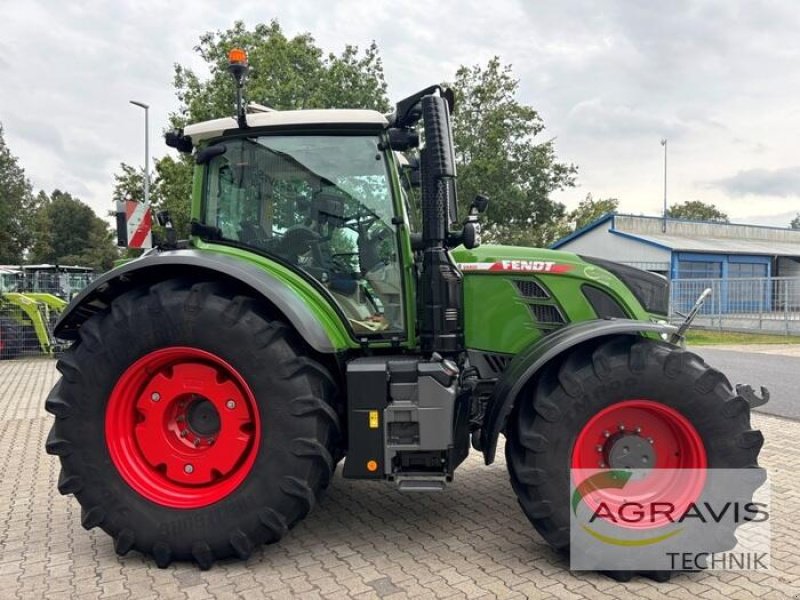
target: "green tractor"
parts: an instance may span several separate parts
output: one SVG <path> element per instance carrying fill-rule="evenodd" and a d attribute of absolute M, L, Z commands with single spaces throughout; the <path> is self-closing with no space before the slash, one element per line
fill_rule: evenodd
<path fill-rule="evenodd" d="M 459 223 L 451 126 L 452 92 L 434 85 L 398 103 L 390 116 L 367 110 L 275 111 L 245 107 L 241 92 L 248 65 L 234 52 L 230 66 L 238 88 L 236 116 L 194 124 L 167 134 L 167 144 L 195 157 L 190 240 L 177 241 L 166 213 L 158 216 L 168 238 L 157 248 L 99 277 L 73 300 L 56 325 L 56 336 L 74 342 L 57 363 L 62 376 L 45 402 L 55 419 L 45 449 L 61 460 L 58 490 L 79 500 L 84 528 L 100 527 L 112 537 L 119 555 L 136 549 L 162 566 L 189 559 L 204 569 L 231 555 L 246 560 L 260 545 L 278 541 L 313 509 L 342 459 L 342 477 L 393 483 L 402 493 L 444 490 L 473 447 L 490 466 L 495 460 L 501 432 L 512 487 L 533 527 L 557 550 L 570 546 L 569 468 L 630 466 L 621 448 L 633 447 L 651 468 L 696 469 L 724 467 L 759 471 L 756 460 L 764 439 L 750 424 L 750 402 L 721 374 L 681 347 L 683 329 L 667 325 L 668 282 L 662 277 L 616 263 L 544 249 L 480 245 L 479 217 L 488 200 L 477 197 Z M 410 192 L 420 184 L 421 229 L 414 228 Z"/>

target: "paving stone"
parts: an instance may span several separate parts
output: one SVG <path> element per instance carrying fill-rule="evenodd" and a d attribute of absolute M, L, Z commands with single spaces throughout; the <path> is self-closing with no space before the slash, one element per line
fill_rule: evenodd
<path fill-rule="evenodd" d="M 799 422 L 754 414 L 754 426 L 762 429 L 766 442 L 759 462 L 769 470 L 772 486 L 772 572 L 709 572 L 679 575 L 664 586 L 645 580 L 622 584 L 593 573 L 569 573 L 566 561 L 554 554 L 532 529 L 513 496 L 503 460 L 502 440 L 495 465 L 485 467 L 479 454 L 471 453 L 444 494 L 404 496 L 388 485 L 342 479 L 338 472 L 323 500 L 303 523 L 294 528 L 279 544 L 255 550 L 249 562 L 226 561 L 203 573 L 191 565 L 175 565 L 163 570 L 135 552 L 118 559 L 110 539 L 101 531 L 86 532 L 80 525 L 80 509 L 75 500 L 57 494 L 58 460 L 42 451 L 53 418 L 43 410 L 44 398 L 58 377 L 52 360 L 1 361 L 0 367 L 0 597 L 12 599 L 111 598 L 202 600 L 206 598 L 470 598 L 679 598 L 797 598 L 800 593 L 800 557 L 795 543 L 800 537 L 800 521 L 794 517 L 800 500 Z"/>

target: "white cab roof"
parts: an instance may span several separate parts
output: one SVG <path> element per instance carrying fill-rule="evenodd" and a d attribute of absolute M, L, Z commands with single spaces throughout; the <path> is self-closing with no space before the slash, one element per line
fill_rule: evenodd
<path fill-rule="evenodd" d="M 388 122 L 385 116 L 377 111 L 348 109 L 319 109 L 311 110 L 276 111 L 256 113 L 248 113 L 247 118 L 248 125 L 253 128 L 262 127 L 282 127 L 300 125 L 325 125 L 329 124 L 376 125 L 387 127 Z M 224 131 L 238 128 L 237 121 L 231 116 L 190 125 L 184 128 L 184 135 L 190 137 L 192 142 L 196 146 L 200 141 L 220 136 Z"/>

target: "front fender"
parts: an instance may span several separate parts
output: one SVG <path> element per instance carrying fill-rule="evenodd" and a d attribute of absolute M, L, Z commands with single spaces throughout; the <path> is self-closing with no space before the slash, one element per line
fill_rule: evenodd
<path fill-rule="evenodd" d="M 481 447 L 484 453 L 485 464 L 489 465 L 494 461 L 499 434 L 505 426 L 507 418 L 513 408 L 516 398 L 525 385 L 550 361 L 565 352 L 587 341 L 602 337 L 630 334 L 638 334 L 647 332 L 673 334 L 678 330 L 671 325 L 624 319 L 602 319 L 585 321 L 569 325 L 560 329 L 529 347 L 514 357 L 498 381 L 488 404 L 481 432 Z"/>
<path fill-rule="evenodd" d="M 248 287 L 275 306 L 309 345 L 315 350 L 322 353 L 334 353 L 336 349 L 333 342 L 323 326 L 310 309 L 285 282 L 256 265 L 221 254 L 194 250 L 177 250 L 154 253 L 126 263 L 106 273 L 94 281 L 76 296 L 62 314 L 54 329 L 55 337 L 67 340 L 74 340 L 82 323 L 98 312 L 106 309 L 111 299 L 138 285 L 149 285 L 173 277 L 184 276 L 191 273 L 203 276 L 236 281 Z"/>

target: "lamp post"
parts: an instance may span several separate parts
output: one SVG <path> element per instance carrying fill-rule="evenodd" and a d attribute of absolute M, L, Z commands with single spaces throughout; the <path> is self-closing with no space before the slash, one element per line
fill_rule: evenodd
<path fill-rule="evenodd" d="M 149 186 L 150 182 L 149 165 L 149 105 L 139 101 L 130 100 L 130 103 L 144 109 L 145 115 L 145 160 L 144 189 L 144 203 L 149 205 Z"/>
<path fill-rule="evenodd" d="M 663 215 L 662 232 L 666 232 L 667 220 L 667 210 L 668 212 L 667 203 L 667 140 L 668 139 L 664 138 L 661 140 L 661 144 L 664 148 L 664 188 L 663 211 Z"/>

